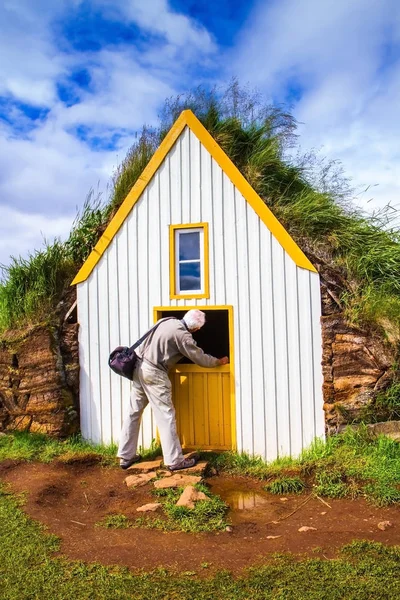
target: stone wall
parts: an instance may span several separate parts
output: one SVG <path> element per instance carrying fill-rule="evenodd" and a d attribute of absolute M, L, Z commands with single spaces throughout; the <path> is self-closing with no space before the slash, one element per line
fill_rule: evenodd
<path fill-rule="evenodd" d="M 59 326 L 40 325 L 21 331 L 8 333 L 0 343 L 0 431 L 17 430 L 45 433 L 57 437 L 63 437 L 79 430 L 78 406 L 79 378 L 77 324 L 65 321 Z"/>
<path fill-rule="evenodd" d="M 341 430 L 345 424 L 359 421 L 365 413 L 366 407 L 371 404 L 377 393 L 386 389 L 391 383 L 394 376 L 393 365 L 396 359 L 397 349 L 394 344 L 388 344 L 380 332 L 353 327 L 346 320 L 342 305 L 339 299 L 344 290 L 349 290 L 349 284 L 340 272 L 329 267 L 325 261 L 313 255 L 311 259 L 318 268 L 321 280 L 322 319 L 321 317 L 323 353 L 322 365 L 324 381 L 323 386 L 324 412 L 325 411 L 327 432 L 332 433 Z"/>

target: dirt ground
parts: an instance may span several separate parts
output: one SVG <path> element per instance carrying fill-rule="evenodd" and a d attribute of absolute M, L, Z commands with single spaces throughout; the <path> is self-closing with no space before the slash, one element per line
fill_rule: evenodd
<path fill-rule="evenodd" d="M 310 498 L 305 494 L 280 497 L 263 492 L 261 483 L 242 477 L 215 476 L 206 480 L 212 492 L 220 495 L 230 506 L 228 517 L 232 524 L 232 531 L 206 534 L 169 533 L 155 530 L 137 529 L 105 529 L 94 525 L 110 514 L 123 514 L 135 520 L 140 514 L 136 508 L 155 499 L 151 496 L 152 483 L 130 491 L 123 482 L 127 474 L 117 467 L 106 468 L 95 464 L 66 463 L 55 462 L 48 464 L 5 461 L 0 464 L 0 480 L 10 485 L 13 493 L 27 492 L 24 509 L 29 516 L 46 525 L 48 531 L 61 538 L 61 554 L 69 558 L 109 565 L 122 565 L 134 569 L 150 570 L 160 566 L 179 571 L 208 572 L 225 568 L 236 573 L 275 552 L 304 553 L 329 559 L 334 557 L 339 547 L 356 539 L 375 540 L 390 545 L 400 545 L 400 520 L 398 507 L 377 508 L 361 500 L 338 500 Z M 382 532 L 377 526 L 380 521 L 390 521 L 393 526 Z M 298 532 L 301 526 L 315 527 L 316 531 Z M 273 539 L 267 536 L 280 536 Z"/>

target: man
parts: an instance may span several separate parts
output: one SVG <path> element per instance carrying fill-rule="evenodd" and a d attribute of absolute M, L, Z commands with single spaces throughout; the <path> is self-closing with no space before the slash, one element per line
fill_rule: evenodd
<path fill-rule="evenodd" d="M 188 311 L 182 320 L 170 319 L 163 321 L 143 342 L 135 351 L 139 358 L 133 377 L 129 411 L 124 421 L 117 455 L 120 459 L 120 468 L 125 469 L 141 459 L 136 453 L 141 419 L 144 408 L 150 403 L 158 427 L 165 465 L 172 471 L 189 468 L 196 464 L 196 458 L 184 459 L 176 428 L 175 410 L 172 402 L 171 385 L 168 375 L 168 369 L 177 363 L 182 357 L 186 357 L 198 365 L 209 368 L 227 364 L 229 360 L 227 356 L 219 359 L 205 353 L 197 345 L 192 335 L 205 324 L 205 315 L 202 311 L 194 309 Z"/>

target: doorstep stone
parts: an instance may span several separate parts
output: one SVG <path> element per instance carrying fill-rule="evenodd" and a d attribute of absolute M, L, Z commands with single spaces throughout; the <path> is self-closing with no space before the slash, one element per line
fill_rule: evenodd
<path fill-rule="evenodd" d="M 199 462 L 194 466 L 186 469 L 181 469 L 180 472 L 185 473 L 193 474 L 196 473 L 203 475 L 209 462 L 203 461 Z"/>
<path fill-rule="evenodd" d="M 152 472 L 148 473 L 144 473 L 135 475 L 131 475 L 127 477 L 126 476 L 125 482 L 128 488 L 137 487 L 139 487 L 146 484 L 147 483 L 152 479 L 156 477 L 156 473 L 155 472 Z"/>
<path fill-rule="evenodd" d="M 172 476 L 167 478 L 158 480 L 154 482 L 154 487 L 157 489 L 173 488 L 180 487 L 184 487 L 188 485 L 193 485 L 201 481 L 201 476 L 189 475 L 173 474 Z"/>
<path fill-rule="evenodd" d="M 195 502 L 200 500 L 204 500 L 208 501 L 211 499 L 202 492 L 193 487 L 193 485 L 188 485 L 184 490 L 180 497 L 176 503 L 176 506 L 183 506 L 192 509 L 195 507 Z"/>
<path fill-rule="evenodd" d="M 159 469 L 161 465 L 162 460 L 161 458 L 153 461 L 148 461 L 136 463 L 129 467 L 128 471 L 131 473 L 142 473 L 144 474 Z"/>

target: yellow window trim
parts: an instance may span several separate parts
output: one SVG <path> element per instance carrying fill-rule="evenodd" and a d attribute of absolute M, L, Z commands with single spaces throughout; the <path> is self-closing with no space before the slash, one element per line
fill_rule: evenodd
<path fill-rule="evenodd" d="M 192 309 L 207 310 L 228 310 L 229 338 L 229 364 L 214 368 L 214 373 L 220 370 L 224 372 L 230 371 L 230 386 L 231 420 L 231 430 L 232 450 L 237 450 L 236 431 L 236 407 L 235 384 L 235 367 L 234 360 L 235 356 L 234 335 L 234 314 L 232 305 L 220 305 L 208 306 L 195 305 L 191 306 L 162 306 L 153 308 L 153 318 L 155 323 L 161 318 L 163 312 L 181 310 L 187 311 Z M 195 370 L 203 371 L 204 369 L 195 365 L 176 365 L 173 369 L 191 368 Z"/>
<path fill-rule="evenodd" d="M 316 270 L 309 260 L 288 233 L 229 158 L 205 128 L 190 110 L 184 110 L 166 136 L 142 173 L 130 191 L 94 248 L 74 279 L 71 285 L 81 283 L 87 279 L 145 189 L 167 155 L 186 126 L 188 126 L 251 206 L 259 217 L 298 266 L 316 272 Z"/>
<path fill-rule="evenodd" d="M 169 232 L 170 269 L 170 299 L 206 299 L 210 297 L 209 290 L 209 248 L 208 227 L 208 223 L 205 222 L 201 223 L 195 223 L 174 225 L 170 225 Z M 187 293 L 181 294 L 176 294 L 176 264 L 175 241 L 175 231 L 179 229 L 189 229 L 191 228 L 203 229 L 203 248 L 204 250 L 202 259 L 204 262 L 204 293 L 196 294 Z"/>

